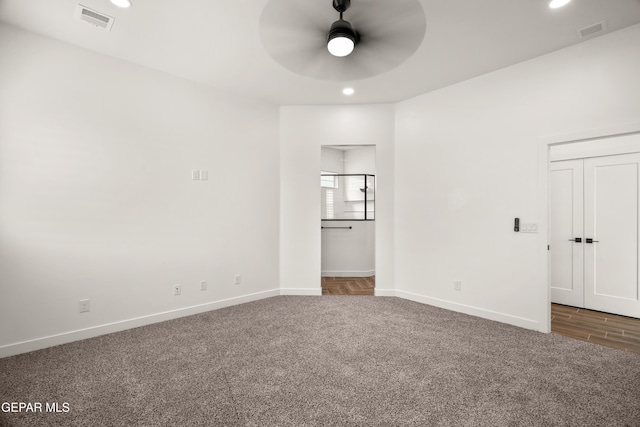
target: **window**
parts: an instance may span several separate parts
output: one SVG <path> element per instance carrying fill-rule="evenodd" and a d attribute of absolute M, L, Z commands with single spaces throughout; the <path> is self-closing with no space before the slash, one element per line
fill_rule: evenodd
<path fill-rule="evenodd" d="M 334 206 L 334 190 L 332 189 L 328 189 L 326 190 L 325 201 L 325 213 L 324 218 L 327 219 L 332 219 L 335 217 Z"/>
<path fill-rule="evenodd" d="M 321 176 L 321 220 L 375 220 L 375 176 L 366 174 L 336 174 L 323 172 Z"/>
<path fill-rule="evenodd" d="M 321 187 L 324 188 L 338 188 L 338 181 L 336 178 L 336 173 L 330 172 L 321 171 Z"/>

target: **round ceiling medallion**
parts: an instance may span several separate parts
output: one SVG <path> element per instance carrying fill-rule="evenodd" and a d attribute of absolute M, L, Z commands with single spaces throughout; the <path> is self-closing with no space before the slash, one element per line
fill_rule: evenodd
<path fill-rule="evenodd" d="M 259 26 L 260 39 L 269 55 L 282 66 L 299 75 L 323 80 L 344 81 L 360 80 L 378 75 L 397 67 L 411 57 L 419 47 L 424 39 L 426 31 L 426 20 L 424 12 L 418 0 L 352 0 L 349 8 L 344 13 L 344 19 L 350 23 L 358 36 L 358 41 L 353 51 L 348 56 L 340 57 L 333 56 L 327 49 L 328 34 L 332 24 L 339 19 L 339 15 L 333 7 L 331 0 L 296 1 L 288 0 L 269 0 L 262 13 Z"/>

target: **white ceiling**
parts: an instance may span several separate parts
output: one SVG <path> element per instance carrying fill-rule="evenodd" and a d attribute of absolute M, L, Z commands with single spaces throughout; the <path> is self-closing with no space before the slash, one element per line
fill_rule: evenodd
<path fill-rule="evenodd" d="M 134 0 L 131 9 L 119 9 L 106 0 L 0 0 L 0 21 L 98 52 L 215 87 L 251 95 L 280 105 L 315 104 L 373 103 L 396 102 L 520 62 L 586 40 L 578 37 L 578 30 L 606 19 L 607 29 L 605 34 L 640 22 L 640 0 L 575 0 L 561 10 L 548 9 L 548 0 L 419 0 L 426 15 L 426 35 L 415 54 L 396 68 L 374 77 L 352 81 L 326 81 L 298 75 L 286 69 L 269 56 L 261 42 L 259 26 L 262 12 L 269 0 Z M 75 11 L 78 3 L 116 18 L 111 32 L 96 28 L 75 18 Z M 290 0 L 298 6 L 306 2 L 326 2 L 328 11 L 327 32 L 335 13 L 329 0 Z M 341 89 L 351 85 L 357 92 L 349 97 L 342 95 Z M 299 19 L 297 7 L 289 19 Z M 352 0 L 353 4 L 370 0 Z"/>

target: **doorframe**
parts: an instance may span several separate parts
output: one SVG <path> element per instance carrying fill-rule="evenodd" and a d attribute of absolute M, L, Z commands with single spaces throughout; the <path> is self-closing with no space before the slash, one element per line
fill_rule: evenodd
<path fill-rule="evenodd" d="M 542 136 L 538 138 L 538 208 L 540 213 L 538 247 L 539 272 L 544 279 L 546 294 L 546 301 L 544 309 L 545 317 L 541 322 L 541 332 L 551 333 L 551 294 L 548 244 L 549 246 L 549 181 L 550 149 L 554 146 L 584 142 L 590 140 L 628 135 L 640 133 L 640 121 L 635 122 L 627 123 L 603 128 L 580 131 L 570 133 Z"/>
<path fill-rule="evenodd" d="M 378 159 L 379 153 L 379 149 L 378 144 L 375 143 L 371 144 L 320 144 L 320 172 L 322 172 L 322 149 L 325 147 L 329 148 L 336 147 L 348 147 L 347 150 L 343 150 L 343 159 L 344 157 L 344 152 L 350 149 L 357 149 L 369 147 L 373 147 L 374 155 L 374 165 L 375 173 L 371 175 L 375 176 L 375 183 L 374 183 L 376 198 L 376 207 L 379 198 L 378 191 L 378 173 L 379 163 Z M 365 220 L 374 222 L 373 230 L 374 236 L 373 246 L 374 256 L 374 264 L 373 266 L 374 278 L 377 274 L 379 265 L 378 261 L 379 247 L 380 243 L 379 238 L 379 230 L 380 224 L 377 220 L 377 214 L 374 207 L 374 220 Z M 374 296 L 396 296 L 394 295 L 387 295 L 388 291 L 374 286 Z M 319 260 L 320 270 L 320 279 L 322 279 L 322 235 L 320 238 L 320 256 Z M 322 208 L 320 204 L 318 208 L 319 213 Z M 322 289 L 319 294 L 322 295 Z M 365 176 L 369 174 L 361 174 Z M 319 288 L 323 288 L 321 284 Z M 376 286 L 378 282 L 376 279 Z M 344 175 L 344 171 L 341 175 Z"/>

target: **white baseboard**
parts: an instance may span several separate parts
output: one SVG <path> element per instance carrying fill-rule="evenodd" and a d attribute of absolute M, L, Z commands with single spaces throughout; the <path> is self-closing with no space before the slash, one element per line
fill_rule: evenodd
<path fill-rule="evenodd" d="M 288 295 L 309 296 L 322 296 L 322 291 L 321 286 L 317 288 L 280 288 L 280 295 Z"/>
<path fill-rule="evenodd" d="M 321 276 L 324 277 L 370 277 L 375 275 L 375 270 L 367 270 L 365 271 L 321 271 Z"/>
<path fill-rule="evenodd" d="M 135 318 L 68 332 L 7 345 L 0 347 L 0 358 L 2 358 L 81 340 L 121 331 L 160 322 L 210 311 L 281 295 L 281 291 L 277 289 L 261 292 L 202 304 Z"/>
<path fill-rule="evenodd" d="M 396 289 L 395 293 L 397 297 L 450 310 L 470 315 L 504 323 L 536 331 L 541 331 L 539 322 L 534 320 L 483 309 L 458 303 L 440 299 L 416 294 Z"/>
<path fill-rule="evenodd" d="M 207 303 L 121 321 L 63 333 L 7 345 L 0 347 L 0 358 L 6 357 L 85 339 L 183 317 L 281 295 L 322 296 L 322 288 L 281 288 Z M 436 298 L 429 297 L 400 290 L 375 288 L 375 296 L 397 297 L 450 310 L 517 326 L 532 330 L 539 331 L 539 322 L 529 319 L 483 309 Z"/>

